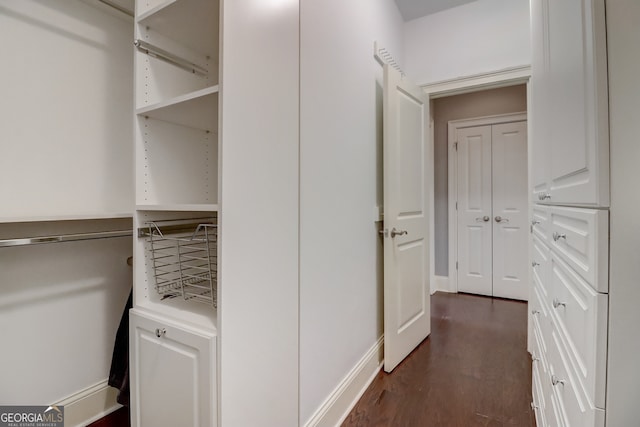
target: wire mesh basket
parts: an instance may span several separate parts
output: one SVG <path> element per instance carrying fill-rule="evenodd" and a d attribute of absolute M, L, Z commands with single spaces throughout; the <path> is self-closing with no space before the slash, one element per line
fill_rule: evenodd
<path fill-rule="evenodd" d="M 217 225 L 212 223 L 165 225 L 155 222 L 147 222 L 148 229 L 145 233 L 148 238 L 147 249 L 152 262 L 156 291 L 164 298 L 181 297 L 185 299 L 210 304 L 217 308 Z"/>

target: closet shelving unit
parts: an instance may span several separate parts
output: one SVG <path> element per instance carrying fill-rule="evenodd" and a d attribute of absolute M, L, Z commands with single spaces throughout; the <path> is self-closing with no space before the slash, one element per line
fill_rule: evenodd
<path fill-rule="evenodd" d="M 213 426 L 217 424 L 216 344 L 217 340 L 217 233 L 219 166 L 218 120 L 219 86 L 218 76 L 220 4 L 218 0 L 137 0 L 135 18 L 135 147 L 136 203 L 135 225 L 138 234 L 135 243 L 134 307 L 130 314 L 132 426 Z"/>

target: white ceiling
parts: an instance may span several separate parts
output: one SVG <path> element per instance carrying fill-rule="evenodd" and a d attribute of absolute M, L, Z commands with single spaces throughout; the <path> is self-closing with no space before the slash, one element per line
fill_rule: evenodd
<path fill-rule="evenodd" d="M 398 7 L 404 20 L 407 21 L 422 17 L 428 15 L 475 1 L 476 0 L 395 0 Z"/>

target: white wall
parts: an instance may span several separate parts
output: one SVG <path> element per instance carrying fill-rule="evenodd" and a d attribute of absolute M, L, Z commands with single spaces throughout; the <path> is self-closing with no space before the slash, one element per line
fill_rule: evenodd
<path fill-rule="evenodd" d="M 373 44 L 375 39 L 402 62 L 402 20 L 393 0 L 359 0 L 346 2 L 339 0 L 304 1 L 301 8 L 301 115 L 300 166 L 301 170 L 300 217 L 300 424 L 304 425 L 328 396 L 382 334 L 382 258 L 381 244 L 374 221 L 374 209 L 382 204 L 382 69 L 373 56 Z"/>
<path fill-rule="evenodd" d="M 640 3 L 636 0 L 607 0 L 607 22 L 609 89 L 611 184 L 610 230 L 609 334 L 606 426 L 629 426 L 637 424 L 638 403 L 640 399 L 640 370 L 637 365 L 637 356 L 640 352 L 640 334 L 636 331 L 640 321 L 638 305 L 640 298 L 640 228 L 638 224 L 638 213 L 640 209 L 640 193 L 636 187 L 640 179 L 640 169 L 638 163 L 640 156 L 640 106 L 638 102 L 640 91 L 638 80 L 640 73 L 640 57 L 638 49 L 640 42 Z"/>
<path fill-rule="evenodd" d="M 405 50 L 405 71 L 411 80 L 420 85 L 531 64 L 529 11 L 529 0 L 479 0 L 468 4 L 410 21 L 404 24 Z"/>
<path fill-rule="evenodd" d="M 92 386 L 108 378 L 115 336 L 131 286 L 131 267 L 125 263 L 132 250 L 132 242 L 130 237 L 98 240 L 0 248 L 0 329 L 2 333 L 3 350 L 0 368 L 0 403 L 5 404 L 39 405 L 55 403 Z M 15 238 L 131 228 L 131 219 L 99 221 L 77 221 L 0 224 L 0 239 Z"/>
<path fill-rule="evenodd" d="M 28 219 L 62 219 L 132 215 L 132 48 L 133 20 L 100 9 L 81 1 L 8 0 L 0 3 L 0 50 L 3 56 L 0 72 L 0 115 L 2 119 L 0 130 L 0 239 L 131 228 L 131 219 L 34 222 L 21 222 Z M 100 395 L 109 372 L 115 336 L 131 286 L 131 267 L 125 263 L 132 250 L 131 237 L 102 240 L 0 248 L 0 327 L 3 343 L 2 363 L 0 367 L 0 401 L 4 404 L 51 404 L 66 399 L 79 411 L 69 416 L 77 420 L 86 407 L 74 397 L 90 389 Z M 103 410 L 115 402 L 104 402 Z M 98 414 L 82 413 L 90 417 Z"/>
<path fill-rule="evenodd" d="M 0 220 L 121 213 L 131 214 L 133 201 L 132 181 L 132 95 L 133 81 L 132 52 L 133 24 L 130 19 L 121 19 L 81 1 L 9 0 L 0 2 L 0 50 L 3 56 L 0 72 L 0 115 L 2 119 L 2 154 L 0 158 L 0 199 L 12 203 L 4 203 L 0 213 Z"/>

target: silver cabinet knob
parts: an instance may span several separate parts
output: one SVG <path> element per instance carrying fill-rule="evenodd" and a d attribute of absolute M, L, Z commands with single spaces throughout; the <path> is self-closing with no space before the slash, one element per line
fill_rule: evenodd
<path fill-rule="evenodd" d="M 531 313 L 532 315 L 536 315 L 540 313 L 540 311 L 538 310 L 532 310 Z"/>
<path fill-rule="evenodd" d="M 551 195 L 548 193 L 540 193 L 538 196 L 539 200 L 543 201 L 549 199 L 551 199 Z"/>
<path fill-rule="evenodd" d="M 552 380 L 552 385 L 556 386 L 556 385 L 560 384 L 564 385 L 565 384 L 565 380 L 561 379 L 555 375 L 552 375 L 551 382 Z"/>
<path fill-rule="evenodd" d="M 534 261 L 531 263 L 532 267 L 536 268 L 535 267 L 540 265 L 538 262 Z"/>
<path fill-rule="evenodd" d="M 539 362 L 540 360 L 541 359 L 535 356 L 532 356 L 532 362 Z"/>
<path fill-rule="evenodd" d="M 391 233 L 390 234 L 393 239 L 395 236 L 399 236 L 406 235 L 409 233 L 405 230 L 398 230 L 394 227 L 391 231 Z"/>
<path fill-rule="evenodd" d="M 540 409 L 539 408 L 538 406 L 533 403 L 535 402 L 531 402 L 531 405 L 530 403 L 532 410 Z"/>
<path fill-rule="evenodd" d="M 534 227 L 535 225 L 540 224 L 540 221 L 534 220 L 531 221 L 530 232 L 533 233 Z"/>
<path fill-rule="evenodd" d="M 501 216 L 496 216 L 495 219 L 495 221 L 499 223 L 504 222 L 508 222 L 510 221 L 506 218 L 502 218 Z"/>
<path fill-rule="evenodd" d="M 565 239 L 566 241 L 566 234 L 562 233 L 554 232 L 552 238 L 553 236 L 553 240 L 557 242 L 560 239 Z"/>
<path fill-rule="evenodd" d="M 561 306 L 566 307 L 566 303 L 562 302 L 557 298 L 554 298 L 553 303 L 552 303 L 554 308 L 557 308 Z"/>
<path fill-rule="evenodd" d="M 475 218 L 476 222 L 486 222 L 490 221 L 490 217 L 485 215 L 486 216 L 480 217 Z"/>
<path fill-rule="evenodd" d="M 155 333 L 156 337 L 160 338 L 166 334 L 166 329 L 164 328 L 157 328 L 155 331 Z"/>

